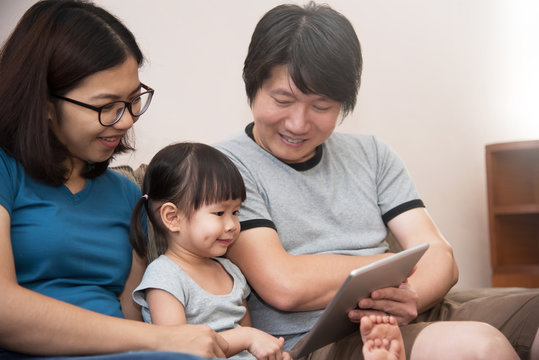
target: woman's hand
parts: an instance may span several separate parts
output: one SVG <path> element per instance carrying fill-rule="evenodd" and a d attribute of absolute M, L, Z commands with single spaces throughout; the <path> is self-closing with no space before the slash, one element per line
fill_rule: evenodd
<path fill-rule="evenodd" d="M 192 354 L 208 358 L 226 358 L 225 354 L 228 350 L 228 344 L 223 337 L 214 331 L 208 325 L 199 325 L 186 324 L 177 326 L 163 326 L 151 325 L 159 329 L 159 334 L 156 335 L 159 342 L 156 350 L 165 351 L 174 351 Z"/>
<path fill-rule="evenodd" d="M 292 360 L 289 353 L 283 351 L 282 348 L 284 344 L 284 339 L 281 337 L 277 338 L 254 328 L 249 328 L 249 338 L 249 342 L 250 344 L 247 350 L 259 360 Z"/>
<path fill-rule="evenodd" d="M 418 316 L 418 295 L 406 280 L 397 288 L 391 287 L 376 290 L 372 292 L 370 297 L 362 299 L 358 302 L 358 309 L 352 310 L 348 314 L 350 321 L 359 323 L 362 316 L 375 315 L 390 315 L 394 317 L 400 326 L 408 324 Z"/>

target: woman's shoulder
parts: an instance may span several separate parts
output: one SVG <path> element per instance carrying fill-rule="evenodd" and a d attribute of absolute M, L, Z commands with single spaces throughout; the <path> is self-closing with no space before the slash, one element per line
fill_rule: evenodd
<path fill-rule="evenodd" d="M 7 154 L 4 150 L 0 148 L 0 187 L 4 189 L 18 187 L 24 180 L 25 173 L 21 163 L 14 158 Z"/>
<path fill-rule="evenodd" d="M 15 168 L 19 167 L 20 163 L 14 158 L 9 155 L 1 148 L 0 149 L 0 164 L 2 167 Z"/>

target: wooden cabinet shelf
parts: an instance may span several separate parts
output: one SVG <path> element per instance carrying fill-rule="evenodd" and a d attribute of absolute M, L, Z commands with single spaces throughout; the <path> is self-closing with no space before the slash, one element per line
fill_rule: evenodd
<path fill-rule="evenodd" d="M 539 287 L 539 140 L 486 145 L 486 158 L 490 244 L 491 248 L 491 262 L 493 270 L 492 281 L 493 286 L 512 286 Z"/>
<path fill-rule="evenodd" d="M 523 214 L 539 214 L 539 204 L 518 204 L 520 205 L 515 205 L 495 206 L 493 210 L 495 215 L 500 215 Z"/>

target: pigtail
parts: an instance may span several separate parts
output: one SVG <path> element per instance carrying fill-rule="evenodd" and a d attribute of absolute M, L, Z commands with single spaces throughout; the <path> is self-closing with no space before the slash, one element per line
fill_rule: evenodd
<path fill-rule="evenodd" d="M 131 220 L 129 234 L 131 244 L 136 253 L 142 258 L 146 258 L 148 250 L 147 238 L 143 228 L 142 219 L 143 213 L 142 209 L 148 200 L 148 195 L 144 195 L 139 199 L 134 208 L 131 216 Z"/>

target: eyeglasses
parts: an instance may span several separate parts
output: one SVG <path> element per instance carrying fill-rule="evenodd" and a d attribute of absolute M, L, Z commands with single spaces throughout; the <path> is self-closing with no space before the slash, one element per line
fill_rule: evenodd
<path fill-rule="evenodd" d="M 66 101 L 98 112 L 98 117 L 99 121 L 102 126 L 111 126 L 117 123 L 121 118 L 127 108 L 132 116 L 134 122 L 147 110 L 151 102 L 154 92 L 154 90 L 144 84 L 141 83 L 141 87 L 146 91 L 135 97 L 130 102 L 122 101 L 116 101 L 97 107 L 75 100 L 65 97 L 53 94 L 52 96 Z"/>

